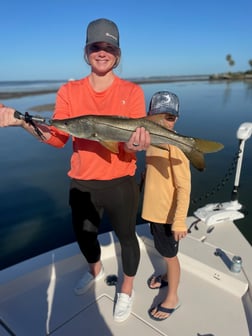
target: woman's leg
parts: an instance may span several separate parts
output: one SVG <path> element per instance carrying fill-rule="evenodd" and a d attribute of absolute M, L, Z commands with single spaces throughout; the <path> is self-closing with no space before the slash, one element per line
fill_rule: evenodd
<path fill-rule="evenodd" d="M 76 239 L 81 251 L 89 264 L 90 264 L 90 270 L 92 274 L 96 275 L 96 273 L 100 271 L 100 263 L 101 251 L 99 242 L 97 238 L 98 234 L 98 230 L 100 222 L 100 217 L 98 212 L 91 200 L 91 196 L 90 192 L 84 192 L 79 190 L 75 188 L 70 188 L 70 204 L 72 211 L 72 221 L 73 227 L 76 237 Z"/>
<path fill-rule="evenodd" d="M 114 187 L 113 191 L 107 199 L 105 210 L 107 210 L 114 230 L 119 240 L 121 246 L 122 264 L 124 275 L 121 291 L 126 294 L 131 295 L 133 287 L 133 282 L 135 274 L 136 274 L 140 259 L 140 250 L 138 241 L 135 230 L 137 212 L 138 208 L 139 192 L 139 188 L 135 181 L 134 177 L 128 177 L 121 183 Z"/>

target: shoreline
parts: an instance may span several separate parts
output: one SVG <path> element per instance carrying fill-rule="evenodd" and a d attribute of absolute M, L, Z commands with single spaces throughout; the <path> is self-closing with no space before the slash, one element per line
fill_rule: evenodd
<path fill-rule="evenodd" d="M 218 82 L 243 81 L 252 81 L 252 74 L 238 74 L 222 73 L 224 74 L 208 75 L 180 76 L 169 76 L 155 77 L 157 76 L 150 77 L 128 78 L 124 79 L 139 85 L 144 84 L 171 83 L 172 82 L 200 82 L 204 81 L 211 82 Z M 49 89 L 45 89 L 18 91 L 10 91 L 0 92 L 0 99 L 6 99 L 6 100 L 10 99 L 21 98 L 29 96 L 43 95 L 48 94 L 56 94 L 60 86 L 55 88 Z M 53 111 L 56 103 L 48 103 L 31 107 L 28 110 L 38 112 Z M 65 82 L 67 83 L 67 79 Z"/>
<path fill-rule="evenodd" d="M 202 81 L 208 81 L 210 76 L 206 75 L 200 75 L 198 76 L 189 76 L 159 77 L 152 77 L 144 78 L 146 77 L 132 78 L 128 78 L 124 80 L 130 81 L 134 83 L 139 85 L 142 84 L 150 84 L 175 82 Z M 0 99 L 5 99 L 22 98 L 22 97 L 38 95 L 49 94 L 55 93 L 58 91 L 59 87 L 51 89 L 44 89 L 20 91 L 9 91 L 1 92 L 0 90 Z"/>
<path fill-rule="evenodd" d="M 196 75 L 194 76 L 178 76 L 150 77 L 146 78 L 142 77 L 136 78 L 128 78 L 124 80 L 127 80 L 133 82 L 139 85 L 142 84 L 148 84 L 176 82 L 191 81 L 209 81 L 209 75 Z M 44 89 L 20 91 L 16 91 L 0 92 L 0 99 L 7 99 L 5 100 L 32 96 L 50 94 L 57 93 L 59 87 L 51 89 Z M 29 108 L 28 111 L 38 112 L 42 113 L 43 112 L 52 112 L 54 109 L 56 103 L 46 103 L 48 104 L 37 105 Z"/>
<path fill-rule="evenodd" d="M 252 75 L 247 75 L 240 77 L 233 77 L 229 75 L 214 75 L 208 76 L 204 75 L 200 76 L 194 76 L 164 77 L 160 77 L 138 78 L 134 78 L 124 79 L 130 81 L 139 85 L 142 84 L 154 84 L 160 83 L 183 82 L 209 81 L 208 82 L 224 81 L 228 82 L 233 81 L 252 81 Z M 20 98 L 30 96 L 48 94 L 56 93 L 58 91 L 59 87 L 51 89 L 44 89 L 20 91 L 8 91 L 0 92 L 0 99 L 7 99 Z"/>
<path fill-rule="evenodd" d="M 0 92 L 0 99 L 7 99 L 20 98 L 28 96 L 32 96 L 37 95 L 47 94 L 56 93 L 58 90 L 58 88 L 54 88 L 56 89 L 46 89 L 40 90 L 34 91 L 36 90 L 28 91 L 22 91 L 4 92 Z"/>

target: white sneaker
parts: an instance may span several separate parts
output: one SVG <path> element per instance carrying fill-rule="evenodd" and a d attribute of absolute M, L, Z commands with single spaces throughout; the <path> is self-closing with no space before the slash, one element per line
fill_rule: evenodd
<path fill-rule="evenodd" d="M 90 272 L 86 272 L 83 276 L 78 282 L 75 288 L 74 289 L 75 294 L 77 295 L 81 295 L 85 293 L 90 287 L 93 284 L 103 278 L 105 274 L 103 266 L 102 266 L 100 271 L 98 275 L 95 278 Z"/>
<path fill-rule="evenodd" d="M 132 291 L 132 295 L 130 296 L 124 293 L 118 293 L 117 296 L 117 301 L 115 306 L 114 315 L 114 320 L 117 322 L 122 322 L 126 320 L 129 316 L 131 313 L 134 296 L 134 291 Z"/>

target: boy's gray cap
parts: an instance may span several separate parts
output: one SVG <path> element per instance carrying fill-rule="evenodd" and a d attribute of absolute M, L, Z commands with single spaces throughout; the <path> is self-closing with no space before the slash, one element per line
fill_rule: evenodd
<path fill-rule="evenodd" d="M 98 42 L 105 42 L 110 44 L 118 48 L 119 48 L 119 32 L 116 24 L 110 20 L 101 18 L 90 22 L 87 28 L 86 39 L 86 45 L 89 45 Z"/>
<path fill-rule="evenodd" d="M 179 100 L 177 96 L 175 94 L 168 91 L 159 91 L 154 94 L 151 99 L 148 114 L 151 115 L 161 113 L 169 113 L 174 115 L 178 117 L 179 115 Z"/>

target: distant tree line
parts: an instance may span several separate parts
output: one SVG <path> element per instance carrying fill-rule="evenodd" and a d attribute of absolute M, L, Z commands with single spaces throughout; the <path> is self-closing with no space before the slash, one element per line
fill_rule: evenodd
<path fill-rule="evenodd" d="M 231 54 L 227 54 L 226 56 L 226 60 L 231 67 L 235 65 L 235 62 L 232 57 Z M 250 67 L 251 67 L 252 70 L 252 60 L 251 58 L 248 62 Z"/>

